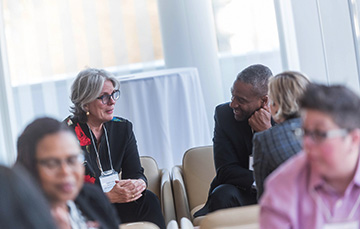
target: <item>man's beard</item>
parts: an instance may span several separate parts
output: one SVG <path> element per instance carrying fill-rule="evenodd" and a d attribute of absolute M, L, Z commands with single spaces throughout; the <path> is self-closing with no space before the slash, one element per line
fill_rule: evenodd
<path fill-rule="evenodd" d="M 233 109 L 234 114 L 234 117 L 236 121 L 245 121 L 249 119 L 255 111 L 251 112 L 252 113 L 248 112 L 244 112 L 244 110 L 238 109 Z M 237 115 L 234 111 L 240 111 Z"/>

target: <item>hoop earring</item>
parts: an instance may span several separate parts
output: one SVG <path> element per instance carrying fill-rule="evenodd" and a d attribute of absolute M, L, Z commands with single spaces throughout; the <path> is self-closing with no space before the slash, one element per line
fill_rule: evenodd
<path fill-rule="evenodd" d="M 88 110 L 86 113 L 86 116 L 89 116 L 90 114 L 90 112 Z"/>

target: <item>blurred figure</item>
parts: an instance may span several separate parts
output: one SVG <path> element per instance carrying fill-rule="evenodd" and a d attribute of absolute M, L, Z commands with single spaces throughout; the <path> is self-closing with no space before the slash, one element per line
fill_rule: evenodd
<path fill-rule="evenodd" d="M 262 132 L 255 133 L 253 140 L 254 171 L 257 191 L 257 198 L 259 199 L 263 192 L 263 185 L 265 178 L 286 160 L 297 153 L 302 149 L 301 142 L 295 135 L 294 131 L 301 127 L 299 100 L 303 94 L 309 81 L 302 73 L 288 71 L 279 74 L 269 79 L 269 91 L 270 109 L 273 120 L 278 124 L 267 130 Z"/>
<path fill-rule="evenodd" d="M 16 166 L 16 168 L 12 169 L 2 166 L 0 166 L 0 220 L 0 228 L 46 228 L 53 229 L 57 228 L 50 213 L 50 208 L 40 189 L 32 183 L 32 178 L 27 175 L 26 171 L 21 168 L 21 166 Z"/>
<path fill-rule="evenodd" d="M 28 125 L 18 139 L 17 145 L 18 151 L 17 164 L 23 165 L 38 182 L 49 202 L 53 216 L 59 228 L 118 228 L 119 222 L 114 210 L 109 202 L 107 198 L 97 186 L 87 184 L 83 186 L 84 178 L 84 168 L 82 164 L 84 160 L 84 156 L 75 136 L 65 125 L 54 119 L 48 118 L 42 118 L 34 121 Z"/>
<path fill-rule="evenodd" d="M 303 136 L 303 151 L 292 157 L 271 174 L 265 183 L 266 189 L 260 201 L 261 208 L 260 213 L 260 222 L 261 228 L 290 228 L 294 229 L 301 228 L 359 228 L 360 204 L 360 166 L 359 162 L 360 132 L 360 97 L 343 86 L 309 85 L 300 101 L 303 122 L 301 131 L 296 131 Z"/>
<path fill-rule="evenodd" d="M 160 202 L 156 195 L 147 189 L 147 180 L 144 174 L 144 170 L 141 166 L 135 137 L 132 128 L 132 124 L 128 120 L 113 116 L 115 104 L 120 96 L 119 83 L 109 72 L 99 69 L 93 69 L 89 68 L 84 70 L 79 73 L 74 82 L 71 89 L 71 100 L 73 104 L 72 110 L 73 116 L 69 116 L 65 121 L 70 128 L 75 132 L 82 148 L 85 152 L 85 165 L 87 178 L 93 181 L 101 187 L 115 207 L 119 216 L 124 223 L 142 221 L 149 221 L 154 223 L 161 228 L 165 228 L 165 224 L 160 205 Z M 120 181 L 118 175 L 121 171 L 122 176 Z"/>

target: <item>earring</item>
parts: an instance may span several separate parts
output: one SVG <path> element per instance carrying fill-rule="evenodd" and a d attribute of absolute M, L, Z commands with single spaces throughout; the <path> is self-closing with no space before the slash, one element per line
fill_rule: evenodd
<path fill-rule="evenodd" d="M 86 113 L 86 116 L 89 116 L 90 114 L 90 112 L 88 110 Z"/>

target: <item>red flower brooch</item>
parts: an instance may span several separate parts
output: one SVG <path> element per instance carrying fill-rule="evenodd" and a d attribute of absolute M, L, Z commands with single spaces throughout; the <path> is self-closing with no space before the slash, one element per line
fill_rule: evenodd
<path fill-rule="evenodd" d="M 84 178 L 85 183 L 89 183 L 94 184 L 95 182 L 95 178 L 90 176 L 91 175 L 85 175 Z"/>
<path fill-rule="evenodd" d="M 85 134 L 78 123 L 76 127 L 75 126 L 75 130 L 78 140 L 79 138 L 80 144 L 81 146 L 85 146 L 90 145 L 91 141 L 90 140 Z"/>

